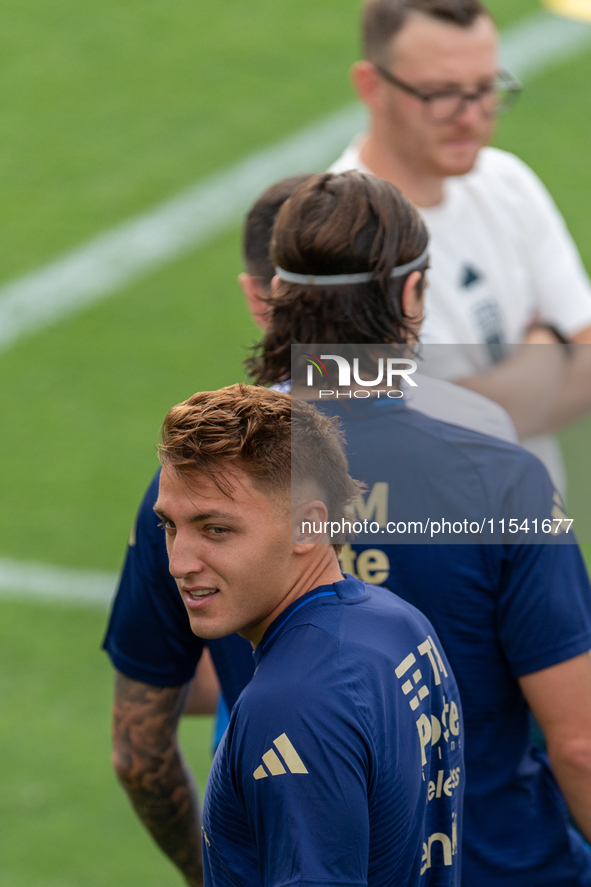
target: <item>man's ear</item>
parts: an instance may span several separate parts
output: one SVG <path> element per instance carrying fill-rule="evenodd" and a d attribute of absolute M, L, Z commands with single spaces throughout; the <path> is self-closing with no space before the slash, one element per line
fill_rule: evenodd
<path fill-rule="evenodd" d="M 325 504 L 320 499 L 301 504 L 292 514 L 292 536 L 293 550 L 295 554 L 304 554 L 313 550 L 318 544 L 330 544 L 326 528 L 328 521 L 328 512 Z"/>
<path fill-rule="evenodd" d="M 244 294 L 250 314 L 255 323 L 261 330 L 265 331 L 269 325 L 269 316 L 268 293 L 261 282 L 261 278 L 254 276 L 245 272 L 238 275 L 238 282 Z"/>
<path fill-rule="evenodd" d="M 417 288 L 424 273 L 417 271 L 413 271 L 408 277 L 404 285 L 402 296 L 402 309 L 405 316 L 408 320 L 416 322 L 418 326 L 416 330 L 417 334 L 423 319 L 424 312 L 422 291 Z"/>
<path fill-rule="evenodd" d="M 350 76 L 354 87 L 361 101 L 373 110 L 381 108 L 381 92 L 380 88 L 381 82 L 380 78 L 374 65 L 370 61 L 363 60 L 355 63 L 350 70 Z"/>

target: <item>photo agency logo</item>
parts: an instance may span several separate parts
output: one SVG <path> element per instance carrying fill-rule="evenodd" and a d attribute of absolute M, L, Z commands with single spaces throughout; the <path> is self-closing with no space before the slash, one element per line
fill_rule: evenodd
<path fill-rule="evenodd" d="M 363 399 L 373 397 L 379 398 L 402 399 L 404 395 L 404 384 L 410 387 L 417 387 L 417 383 L 412 377 L 417 370 L 417 364 L 415 360 L 403 357 L 378 356 L 370 351 L 374 346 L 367 346 L 359 356 L 355 356 L 332 353 L 323 353 L 318 356 L 306 352 L 299 357 L 307 364 L 305 387 L 313 390 L 308 392 L 313 399 L 352 398 Z M 330 366 L 332 374 L 327 366 L 328 361 L 334 362 Z"/>

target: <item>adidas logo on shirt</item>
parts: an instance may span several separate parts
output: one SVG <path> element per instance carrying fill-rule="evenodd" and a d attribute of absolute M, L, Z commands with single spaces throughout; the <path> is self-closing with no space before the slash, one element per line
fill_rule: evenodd
<path fill-rule="evenodd" d="M 267 751 L 262 757 L 263 763 L 255 770 L 253 775 L 256 780 L 266 778 L 269 774 L 273 776 L 281 775 L 286 773 L 286 767 L 292 773 L 308 774 L 308 772 L 304 764 L 287 735 L 284 733 L 273 740 L 273 744 L 281 755 L 281 759 L 273 748 Z"/>

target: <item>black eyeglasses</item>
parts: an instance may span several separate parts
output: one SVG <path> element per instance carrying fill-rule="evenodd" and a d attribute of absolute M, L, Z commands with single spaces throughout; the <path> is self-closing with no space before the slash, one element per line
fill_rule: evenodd
<path fill-rule="evenodd" d="M 489 117 L 499 116 L 509 111 L 517 98 L 523 85 L 507 71 L 500 71 L 493 81 L 469 92 L 456 88 L 448 88 L 426 93 L 401 80 L 380 65 L 374 66 L 383 79 L 421 101 L 430 119 L 434 122 L 448 122 L 461 114 L 469 102 L 478 102 L 484 114 Z"/>

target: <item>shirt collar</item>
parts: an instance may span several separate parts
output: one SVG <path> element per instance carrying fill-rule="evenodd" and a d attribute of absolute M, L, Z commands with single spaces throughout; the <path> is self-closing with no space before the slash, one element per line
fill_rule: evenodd
<path fill-rule="evenodd" d="M 367 596 L 366 590 L 363 583 L 349 574 L 345 574 L 345 578 L 336 583 L 316 587 L 294 601 L 268 626 L 260 642 L 253 652 L 256 666 L 289 624 L 292 617 L 299 611 L 315 601 L 335 603 L 340 601 L 361 600 Z"/>

